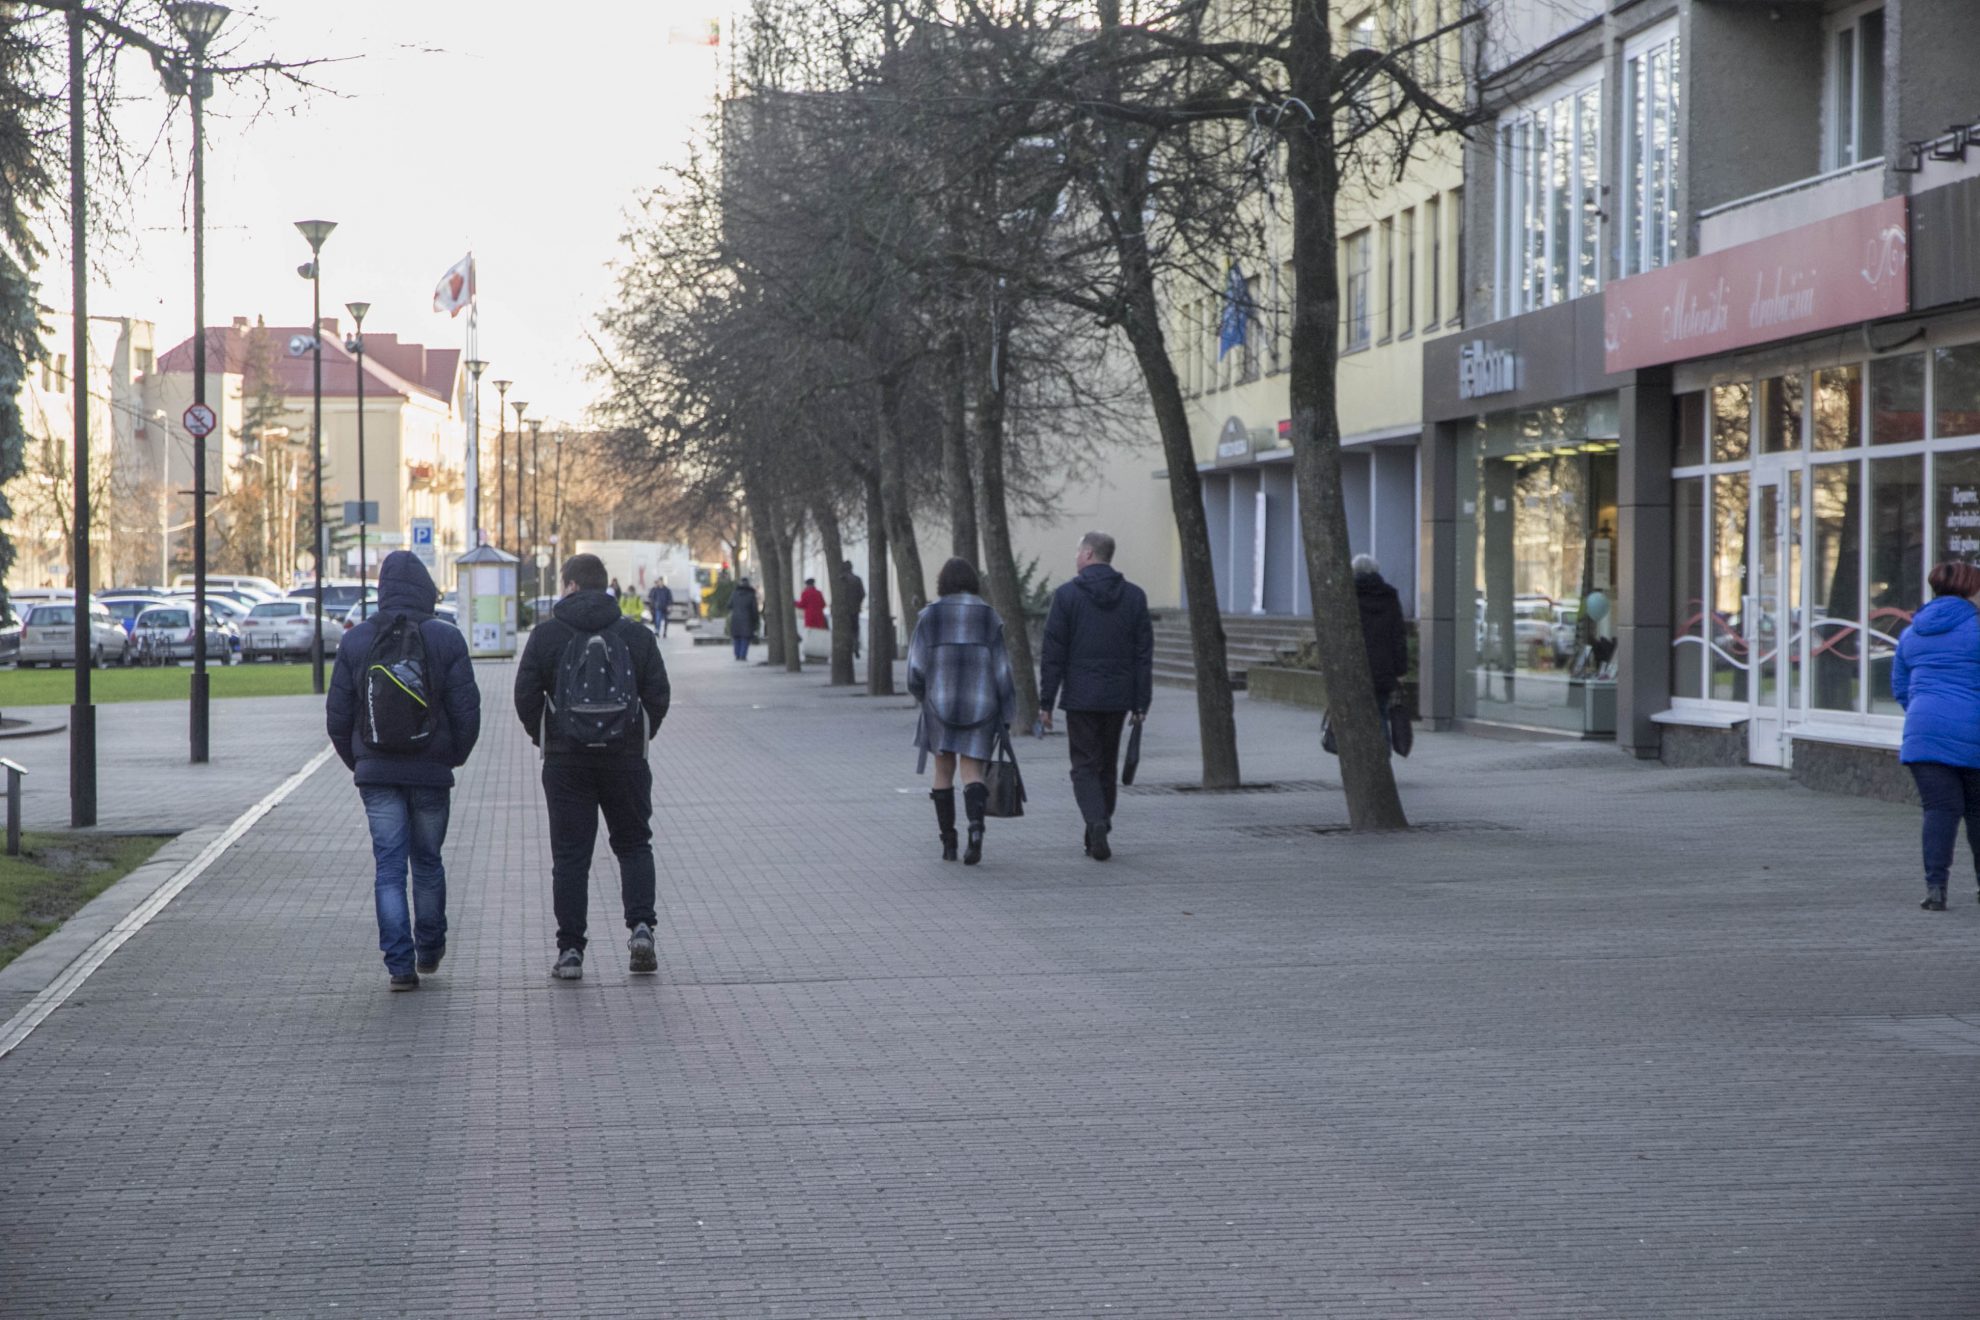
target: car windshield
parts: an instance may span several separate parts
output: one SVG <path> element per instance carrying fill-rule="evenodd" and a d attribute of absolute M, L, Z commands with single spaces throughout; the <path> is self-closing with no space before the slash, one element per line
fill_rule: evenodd
<path fill-rule="evenodd" d="M 292 617 L 299 617 L 307 612 L 302 602 L 288 601 L 262 603 L 254 607 L 249 616 L 253 619 L 266 619 Z"/>
<path fill-rule="evenodd" d="M 27 617 L 27 626 L 40 627 L 73 626 L 74 620 L 73 606 L 61 606 L 45 605 L 33 608 Z"/>
<path fill-rule="evenodd" d="M 181 610 L 154 609 L 146 612 L 138 619 L 139 627 L 154 628 L 182 629 L 190 627 L 190 611 Z"/>

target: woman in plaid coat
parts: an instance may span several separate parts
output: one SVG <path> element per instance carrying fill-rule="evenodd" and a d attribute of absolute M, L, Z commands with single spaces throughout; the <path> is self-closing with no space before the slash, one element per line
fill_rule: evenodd
<path fill-rule="evenodd" d="M 946 861 L 958 858 L 954 783 L 960 767 L 969 841 L 961 859 L 971 866 L 981 860 L 987 788 L 983 781 L 985 764 L 993 757 L 998 739 L 1016 716 L 1016 694 L 1001 618 L 982 597 L 977 572 L 965 559 L 951 558 L 938 575 L 938 598 L 919 615 L 909 649 L 907 679 L 909 691 L 922 705 L 915 746 L 935 758 L 935 786 L 931 793 Z"/>

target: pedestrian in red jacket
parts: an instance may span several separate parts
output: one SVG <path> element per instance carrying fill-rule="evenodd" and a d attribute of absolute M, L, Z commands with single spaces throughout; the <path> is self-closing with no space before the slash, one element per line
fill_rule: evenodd
<path fill-rule="evenodd" d="M 828 626 L 825 595 L 817 588 L 814 578 L 807 578 L 799 598 L 795 604 L 802 613 L 804 629 L 826 630 Z"/>

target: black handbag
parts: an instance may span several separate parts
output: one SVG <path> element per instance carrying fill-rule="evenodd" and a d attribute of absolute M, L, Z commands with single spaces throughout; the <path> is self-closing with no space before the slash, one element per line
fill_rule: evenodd
<path fill-rule="evenodd" d="M 1401 692 L 1397 691 L 1392 697 L 1388 712 L 1387 724 L 1391 748 L 1398 757 L 1407 758 L 1413 747 L 1413 726 Z"/>
<path fill-rule="evenodd" d="M 1123 785 L 1133 785 L 1140 758 L 1142 727 L 1141 722 L 1134 722 L 1131 728 L 1119 781 Z"/>
<path fill-rule="evenodd" d="M 1021 775 L 1008 734 L 1008 728 L 998 730 L 996 753 L 985 769 L 985 784 L 988 790 L 985 814 L 990 817 L 1015 818 L 1023 816 L 1026 797 Z"/>

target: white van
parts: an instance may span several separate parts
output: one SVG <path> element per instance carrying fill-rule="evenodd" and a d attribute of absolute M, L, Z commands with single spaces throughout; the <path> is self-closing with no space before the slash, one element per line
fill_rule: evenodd
<path fill-rule="evenodd" d="M 251 591 L 264 598 L 278 598 L 284 595 L 284 589 L 265 577 L 253 575 L 237 575 L 208 573 L 206 580 L 209 589 L 222 589 Z M 172 589 L 179 591 L 190 591 L 194 589 L 196 580 L 193 574 L 183 573 L 173 578 Z"/>

